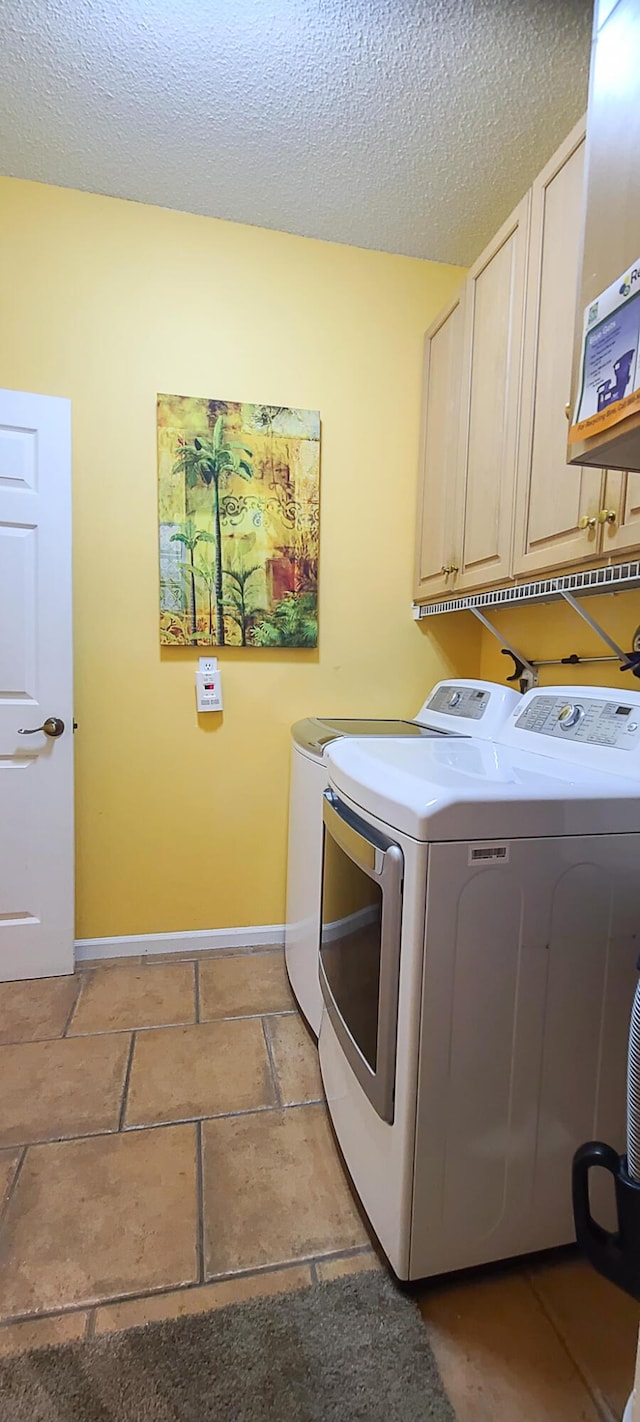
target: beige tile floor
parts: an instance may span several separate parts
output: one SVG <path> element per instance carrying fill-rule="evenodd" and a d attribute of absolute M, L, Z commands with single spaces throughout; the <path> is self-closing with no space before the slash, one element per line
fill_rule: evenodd
<path fill-rule="evenodd" d="M 88 965 L 72 978 L 0 985 L 0 1354 L 122 1328 L 381 1267 L 341 1169 L 326 1116 L 315 1049 L 292 1003 L 280 950 L 173 960 L 151 959 Z M 620 1417 L 633 1372 L 639 1309 L 570 1253 L 421 1287 L 416 1294 L 459 1422 L 610 1422 Z"/>

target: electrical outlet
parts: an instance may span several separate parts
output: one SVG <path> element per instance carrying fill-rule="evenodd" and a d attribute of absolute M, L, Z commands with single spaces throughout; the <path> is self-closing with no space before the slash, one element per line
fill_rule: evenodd
<path fill-rule="evenodd" d="M 218 669 L 218 661 L 217 657 L 199 657 L 199 672 L 207 677 L 213 675 Z"/>
<path fill-rule="evenodd" d="M 633 636 L 632 647 L 633 652 L 640 652 L 640 626 L 635 631 Z"/>

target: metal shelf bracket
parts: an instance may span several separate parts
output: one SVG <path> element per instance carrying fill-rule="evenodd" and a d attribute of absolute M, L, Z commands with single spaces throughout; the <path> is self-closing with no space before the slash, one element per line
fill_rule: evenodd
<path fill-rule="evenodd" d="M 538 672 L 534 664 L 532 663 L 518 651 L 512 645 L 477 607 L 473 606 L 470 609 L 474 615 L 495 638 L 500 644 L 504 654 L 509 655 L 514 659 L 514 669 L 506 681 L 518 681 L 520 689 L 523 693 L 538 685 Z"/>
<path fill-rule="evenodd" d="M 640 678 L 640 653 L 633 651 L 625 653 L 613 639 L 580 603 L 572 593 L 566 589 L 560 589 L 562 598 L 612 651 L 621 664 L 621 670 L 631 670 L 634 675 Z"/>
<path fill-rule="evenodd" d="M 626 655 L 614 640 L 587 611 L 578 601 L 572 593 L 565 589 L 561 589 L 561 595 L 563 599 L 611 649 L 621 662 L 627 661 Z"/>
<path fill-rule="evenodd" d="M 640 680 L 640 651 L 625 652 L 587 611 L 576 595 L 586 596 L 600 593 L 640 590 L 640 560 L 627 563 L 583 570 L 524 584 L 515 583 L 466 596 L 452 597 L 437 603 L 412 606 L 415 620 L 461 611 L 470 611 L 500 643 L 504 653 L 514 658 L 514 671 L 506 680 L 518 681 L 522 691 L 538 684 L 538 667 L 546 665 L 576 665 L 582 662 L 618 660 L 622 671 L 629 671 Z M 599 657 L 571 655 L 567 657 L 537 662 L 527 658 L 512 645 L 489 620 L 484 609 L 507 606 L 547 603 L 561 600 L 567 603 L 602 641 L 610 648 L 612 655 Z"/>

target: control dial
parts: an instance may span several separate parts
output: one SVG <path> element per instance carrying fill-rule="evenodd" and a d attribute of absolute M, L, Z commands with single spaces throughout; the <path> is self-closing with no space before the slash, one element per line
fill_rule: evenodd
<path fill-rule="evenodd" d="M 456 706 L 460 703 L 461 699 L 461 693 L 459 690 L 455 690 L 451 695 L 449 699 L 448 705 L 452 708 Z"/>
<path fill-rule="evenodd" d="M 583 718 L 585 713 L 582 705 L 567 703 L 561 710 L 558 716 L 558 720 L 561 730 L 565 731 L 577 725 Z"/>

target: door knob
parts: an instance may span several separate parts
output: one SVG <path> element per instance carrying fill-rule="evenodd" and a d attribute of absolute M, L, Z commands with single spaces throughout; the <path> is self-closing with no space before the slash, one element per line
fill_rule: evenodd
<path fill-rule="evenodd" d="M 578 526 L 581 530 L 592 530 L 596 528 L 597 520 L 595 516 L 589 516 L 585 515 L 580 518 Z"/>
<path fill-rule="evenodd" d="M 604 508 L 599 511 L 597 518 L 599 524 L 603 525 L 607 523 L 611 525 L 615 524 L 617 517 L 617 511 Z"/>
<path fill-rule="evenodd" d="M 35 734 L 41 732 L 51 738 L 58 738 L 64 733 L 65 727 L 64 721 L 56 717 L 48 717 L 40 727 L 27 729 L 19 727 L 18 734 L 25 735 Z"/>
<path fill-rule="evenodd" d="M 567 421 L 571 421 L 572 410 L 572 406 L 571 402 L 567 402 L 564 407 L 564 411 Z"/>

